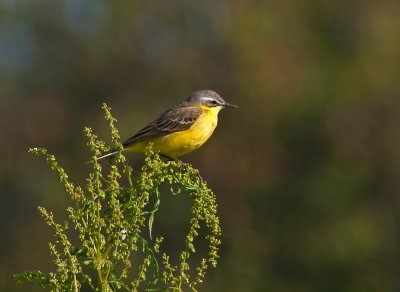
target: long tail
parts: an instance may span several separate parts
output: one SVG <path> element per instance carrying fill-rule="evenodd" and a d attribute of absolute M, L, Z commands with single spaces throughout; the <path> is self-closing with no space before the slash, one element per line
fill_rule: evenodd
<path fill-rule="evenodd" d="M 112 156 L 116 154 L 125 150 L 126 149 L 121 149 L 123 150 L 116 150 L 108 153 L 100 157 L 96 158 L 96 161 L 98 161 L 107 157 Z M 85 166 L 93 162 L 91 161 L 89 161 L 84 164 L 81 166 Z"/>

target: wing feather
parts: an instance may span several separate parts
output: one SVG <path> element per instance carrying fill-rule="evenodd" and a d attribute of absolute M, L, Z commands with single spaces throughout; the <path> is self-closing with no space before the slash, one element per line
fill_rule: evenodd
<path fill-rule="evenodd" d="M 139 131 L 134 135 L 128 139 L 123 143 L 123 146 L 126 147 L 134 143 L 145 140 L 158 137 L 176 132 L 183 131 L 189 129 L 197 119 L 200 115 L 202 111 L 200 107 L 189 103 L 190 102 L 182 102 L 182 103 L 164 112 L 161 116 L 151 123 Z"/>

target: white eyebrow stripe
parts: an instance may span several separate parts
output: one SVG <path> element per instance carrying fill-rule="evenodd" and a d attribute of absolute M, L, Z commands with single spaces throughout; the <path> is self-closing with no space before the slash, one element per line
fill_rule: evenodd
<path fill-rule="evenodd" d="M 216 99 L 209 97 L 203 97 L 203 100 L 212 101 L 217 101 L 218 102 Z"/>

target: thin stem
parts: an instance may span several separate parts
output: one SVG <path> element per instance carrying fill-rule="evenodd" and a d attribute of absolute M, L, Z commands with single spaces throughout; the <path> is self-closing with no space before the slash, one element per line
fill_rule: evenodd
<path fill-rule="evenodd" d="M 74 274 L 74 282 L 75 292 L 78 292 L 78 287 L 77 283 L 76 274 Z"/>
<path fill-rule="evenodd" d="M 101 290 L 102 290 L 103 285 L 103 281 L 101 271 L 101 269 L 97 268 L 97 273 L 99 281 L 99 285 L 98 285 Z"/>
<path fill-rule="evenodd" d="M 101 266 L 99 265 L 101 261 L 102 256 L 101 249 L 101 226 L 97 226 L 97 245 L 98 243 L 97 250 L 97 270 L 99 281 L 100 286 L 101 290 L 103 286 L 103 280 L 101 270 Z M 100 212 L 101 204 L 100 197 L 98 197 L 97 207 L 96 210 L 97 214 L 96 215 L 97 222 L 99 225 L 100 221 Z"/>

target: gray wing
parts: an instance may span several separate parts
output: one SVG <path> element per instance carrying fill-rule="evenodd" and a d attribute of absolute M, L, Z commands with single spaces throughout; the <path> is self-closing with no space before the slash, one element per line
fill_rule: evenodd
<path fill-rule="evenodd" d="M 134 135 L 125 141 L 122 145 L 126 147 L 136 142 L 158 137 L 176 132 L 183 131 L 189 129 L 198 118 L 202 111 L 200 107 L 194 105 L 187 102 L 182 102 L 182 103 L 168 110 L 164 113 L 158 118 L 154 121 L 142 129 Z"/>

